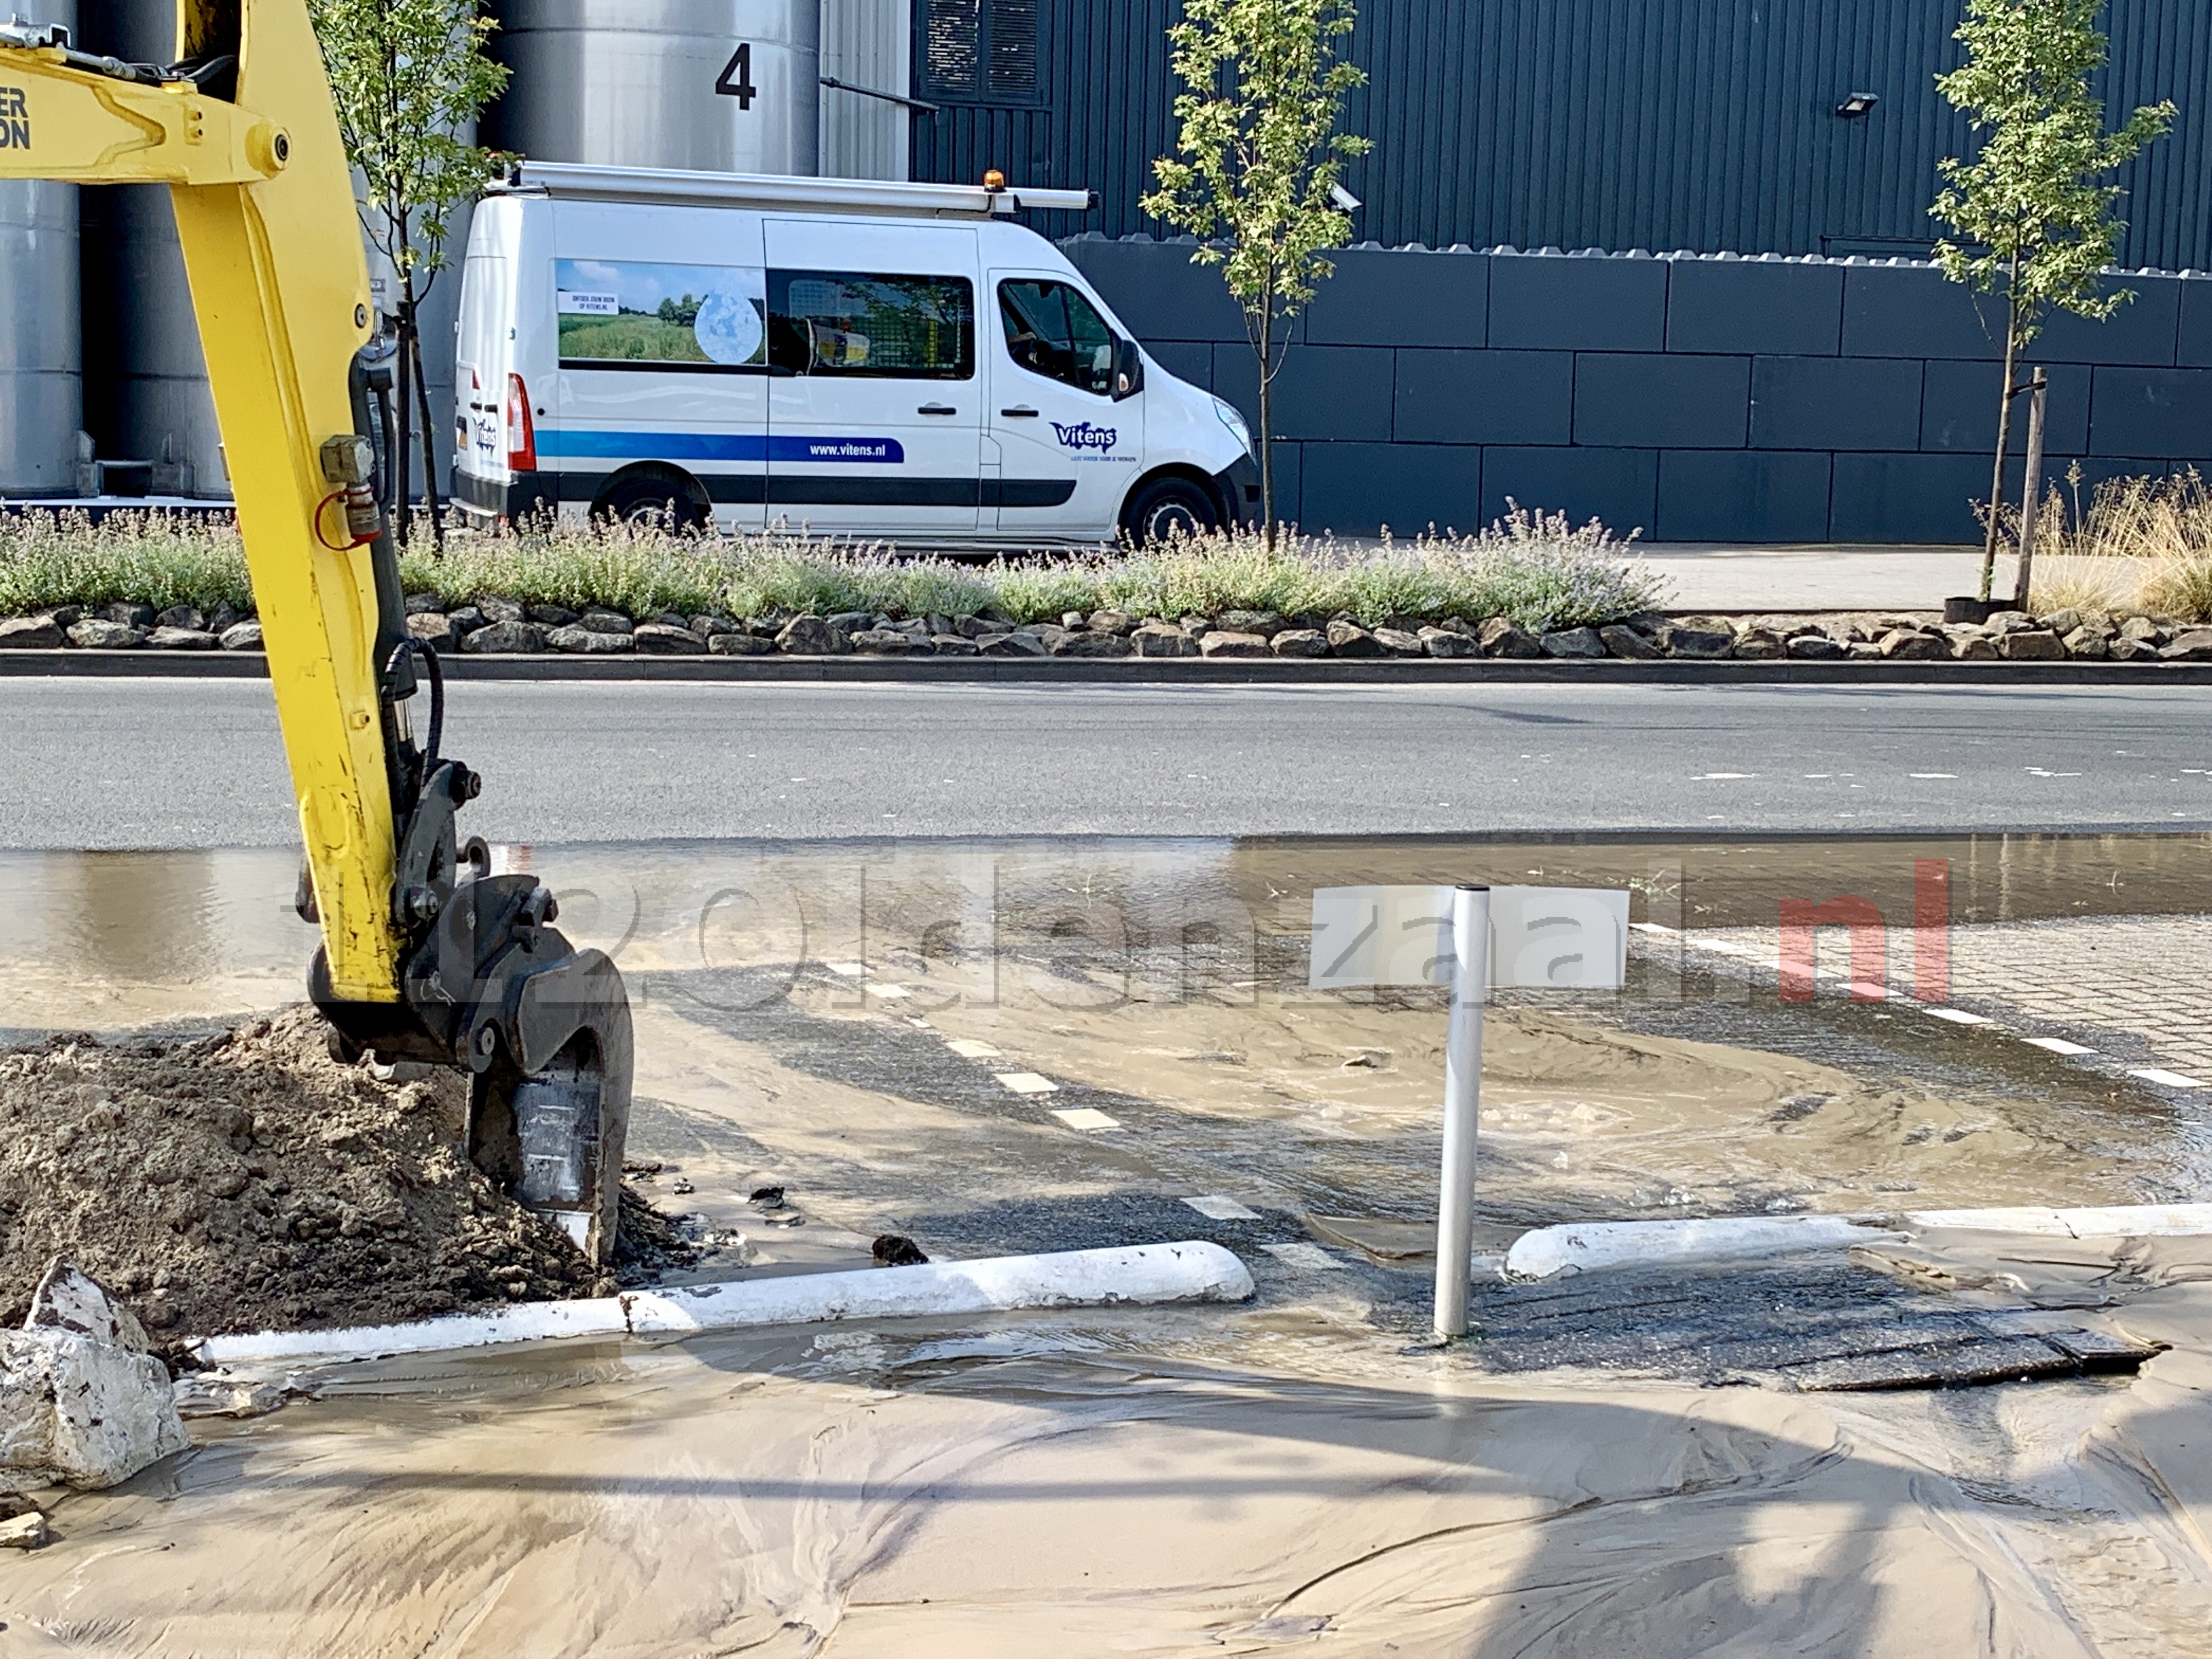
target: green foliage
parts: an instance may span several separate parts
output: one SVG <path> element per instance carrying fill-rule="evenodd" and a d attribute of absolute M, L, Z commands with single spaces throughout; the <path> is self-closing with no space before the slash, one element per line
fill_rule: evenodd
<path fill-rule="evenodd" d="M 473 199 L 509 158 L 456 137 L 503 88 L 508 71 L 484 55 L 484 45 L 496 24 L 478 15 L 476 0 L 309 0 L 310 12 L 331 85 L 348 161 L 356 169 L 364 227 L 372 242 L 393 263 L 410 304 L 417 300 L 416 273 L 427 280 L 444 266 L 446 222 L 454 206 Z"/>
<path fill-rule="evenodd" d="M 1176 155 L 1153 162 L 1158 188 L 1141 199 L 1144 210 L 1200 237 L 1194 262 L 1220 265 L 1229 290 L 1244 311 L 1248 337 L 1259 360 L 1263 517 L 1273 524 L 1269 389 L 1289 346 L 1281 322 L 1313 298 L 1316 284 L 1334 270 L 1325 253 L 1349 240 L 1350 216 L 1330 201 L 1346 159 L 1371 149 L 1369 139 L 1335 131 L 1346 94 L 1365 83 L 1364 73 L 1336 55 L 1336 44 L 1355 27 L 1354 0 L 1186 0 L 1182 20 L 1169 29 L 1171 67 L 1184 88 L 1172 106 L 1180 125 Z"/>
<path fill-rule="evenodd" d="M 899 557 L 888 550 L 778 532 L 723 539 L 627 526 L 559 526 L 500 536 L 451 536 L 443 557 L 410 551 L 401 563 L 406 592 L 434 593 L 451 605 L 489 596 L 568 606 L 608 605 L 636 617 L 665 612 L 750 617 L 865 611 L 896 616 L 970 615 L 994 605 L 1017 622 L 1057 620 L 1065 611 L 1111 609 L 1168 618 L 1254 609 L 1319 619 L 1346 613 L 1371 625 L 1391 617 L 1484 618 L 1499 614 L 1535 629 L 1614 621 L 1661 604 L 1662 586 L 1598 524 L 1571 531 L 1565 519 L 1516 510 L 1511 518 L 1474 537 L 1433 534 L 1363 548 L 1294 534 L 1224 532 L 1141 552 L 978 564 Z M 120 600 L 251 608 L 246 564 L 234 526 L 157 514 L 118 514 L 94 526 L 81 515 L 30 513 L 0 522 L 0 616 Z"/>
<path fill-rule="evenodd" d="M 2008 444 L 2014 368 L 2019 351 L 2036 336 L 2046 312 L 2054 307 L 2101 322 L 2136 296 L 2132 289 L 2098 290 L 2126 223 L 2114 216 L 2121 187 L 2097 182 L 2166 131 L 2176 112 L 2170 101 L 2136 109 L 2119 131 L 2107 135 L 2091 80 L 2106 62 L 2108 45 L 2095 23 L 2105 0 L 1967 0 L 1965 18 L 1954 35 L 1967 50 L 1964 65 L 1936 79 L 1939 92 L 1967 118 L 1982 142 L 1972 161 L 1948 157 L 1937 165 L 1946 185 L 1929 210 L 1957 233 L 1935 245 L 1936 258 L 1948 277 L 1985 292 L 2002 289 L 2008 301 L 2004 367 L 1979 594 L 1990 598 L 2002 516 L 2003 459 Z"/>
<path fill-rule="evenodd" d="M 2107 43 L 2094 24 L 2105 0 L 1970 0 L 1955 38 L 1967 48 L 1966 63 L 1936 82 L 1947 100 L 1966 115 L 1982 143 L 1972 161 L 1949 157 L 1938 164 L 1946 185 L 1929 211 L 1952 226 L 1959 240 L 1940 240 L 1935 254 L 1948 276 L 1985 291 L 2003 289 L 2015 313 L 2011 339 L 2016 347 L 2033 338 L 2046 309 L 2055 307 L 2102 321 L 2135 295 L 2130 289 L 2098 294 L 2098 276 L 2111 264 L 2126 222 L 2112 216 L 2123 190 L 2095 180 L 2124 165 L 2170 126 L 2176 110 L 2170 101 L 2136 109 L 2118 132 L 2105 133 L 2103 105 L 2092 91 L 2092 78 L 2106 60 Z"/>
<path fill-rule="evenodd" d="M 242 545 L 231 522 L 153 513 L 116 513 L 94 525 L 81 511 L 27 512 L 0 518 L 0 616 L 27 614 L 68 604 L 92 606 L 122 601 L 152 604 L 157 610 L 187 603 L 207 611 L 225 602 L 242 611 L 251 606 L 250 586 Z"/>

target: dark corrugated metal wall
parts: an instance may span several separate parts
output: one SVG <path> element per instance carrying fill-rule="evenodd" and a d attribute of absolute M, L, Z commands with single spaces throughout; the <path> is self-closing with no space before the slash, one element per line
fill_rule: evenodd
<path fill-rule="evenodd" d="M 1346 179 L 1364 203 L 1355 234 L 1386 243 L 1882 254 L 1925 248 L 1936 160 L 1966 143 L 1966 128 L 1934 92 L 1933 76 L 1955 62 L 1959 0 L 1364 0 L 1351 52 L 1370 78 L 1348 107 L 1348 126 L 1376 142 Z M 1153 230 L 1136 205 L 1174 131 L 1164 31 L 1181 9 L 1170 0 L 1044 0 L 1039 22 L 1041 100 L 1026 108 L 957 107 L 915 118 L 915 176 L 969 180 L 994 165 L 1018 179 L 1097 189 L 1103 207 L 1090 216 L 1046 216 L 1047 234 Z M 2126 173 L 2127 264 L 2212 267 L 2212 5 L 2206 0 L 2113 0 L 2106 15 L 2114 48 L 2105 93 L 2115 112 L 2166 96 L 2182 107 L 2173 134 Z M 1866 119 L 1839 119 L 1834 106 L 1852 91 L 1875 92 L 1881 101 Z"/>

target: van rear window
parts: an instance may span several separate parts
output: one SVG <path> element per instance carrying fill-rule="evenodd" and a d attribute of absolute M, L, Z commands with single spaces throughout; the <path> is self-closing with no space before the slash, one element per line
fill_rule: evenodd
<path fill-rule="evenodd" d="M 769 362 L 774 368 L 793 374 L 824 377 L 965 380 L 975 374 L 974 286 L 964 277 L 773 270 L 768 272 Z"/>
<path fill-rule="evenodd" d="M 555 261 L 559 356 L 564 367 L 589 368 L 761 371 L 766 367 L 764 272 L 759 268 L 562 258 Z"/>

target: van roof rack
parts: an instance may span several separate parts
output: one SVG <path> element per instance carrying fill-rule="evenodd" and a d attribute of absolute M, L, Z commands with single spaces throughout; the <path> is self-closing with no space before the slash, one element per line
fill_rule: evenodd
<path fill-rule="evenodd" d="M 1086 190 L 1060 190 L 701 172 L 524 161 L 506 179 L 489 186 L 493 193 L 543 194 L 562 198 L 626 202 L 666 202 L 902 215 L 987 218 L 1033 208 L 1085 212 L 1096 205 L 1095 193 Z"/>

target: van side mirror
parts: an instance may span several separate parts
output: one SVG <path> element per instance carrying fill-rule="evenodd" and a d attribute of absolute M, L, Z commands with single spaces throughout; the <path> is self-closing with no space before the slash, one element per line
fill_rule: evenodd
<path fill-rule="evenodd" d="M 1120 401 L 1140 392 L 1144 388 L 1143 361 L 1138 344 L 1132 339 L 1117 339 L 1115 356 L 1113 400 Z"/>

